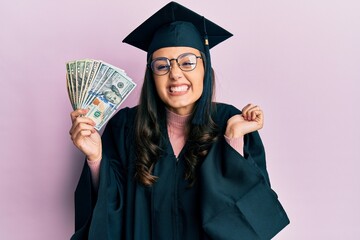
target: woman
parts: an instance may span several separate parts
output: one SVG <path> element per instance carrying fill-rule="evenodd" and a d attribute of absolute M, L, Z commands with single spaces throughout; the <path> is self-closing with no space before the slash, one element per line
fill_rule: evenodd
<path fill-rule="evenodd" d="M 269 183 L 263 147 L 257 131 L 263 127 L 263 112 L 257 105 L 249 104 L 240 111 L 229 105 L 212 103 L 214 78 L 211 66 L 209 48 L 231 36 L 227 31 L 179 4 L 171 2 L 156 13 L 131 33 L 124 41 L 146 51 L 148 63 L 139 104 L 136 108 L 123 108 L 109 122 L 102 137 L 97 132 L 91 119 L 83 117 L 87 110 L 82 109 L 71 112 L 72 126 L 70 133 L 74 144 L 86 155 L 87 159 L 76 192 L 76 232 L 71 239 L 187 239 L 269 239 L 288 224 L 288 219 Z"/>

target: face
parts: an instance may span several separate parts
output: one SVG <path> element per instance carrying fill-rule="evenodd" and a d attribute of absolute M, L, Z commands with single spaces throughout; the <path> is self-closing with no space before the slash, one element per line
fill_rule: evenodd
<path fill-rule="evenodd" d="M 169 110 L 180 115 L 187 115 L 192 113 L 196 102 L 201 96 L 203 91 L 204 69 L 203 59 L 197 59 L 197 66 L 191 71 L 187 72 L 180 69 L 175 60 L 171 61 L 171 70 L 166 74 L 161 76 L 153 74 L 154 79 L 157 92 L 161 100 L 162 100 Z M 193 53 L 197 56 L 201 56 L 200 51 L 190 47 L 167 47 L 156 50 L 153 54 L 152 59 L 163 57 L 170 59 L 176 59 L 180 55 L 184 53 Z"/>
<path fill-rule="evenodd" d="M 104 95 L 105 95 L 106 99 L 114 104 L 116 104 L 120 103 L 121 100 L 119 96 L 117 96 L 115 92 L 111 91 L 106 91 Z"/>

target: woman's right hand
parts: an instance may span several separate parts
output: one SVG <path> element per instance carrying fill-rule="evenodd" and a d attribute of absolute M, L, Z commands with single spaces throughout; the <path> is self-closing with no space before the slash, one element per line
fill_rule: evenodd
<path fill-rule="evenodd" d="M 79 109 L 74 111 L 70 114 L 72 122 L 72 126 L 69 132 L 72 140 L 75 146 L 86 155 L 88 160 L 92 161 L 96 161 L 102 159 L 102 148 L 101 139 L 100 135 L 94 127 L 96 123 L 89 118 L 84 116 L 88 110 L 86 109 Z"/>

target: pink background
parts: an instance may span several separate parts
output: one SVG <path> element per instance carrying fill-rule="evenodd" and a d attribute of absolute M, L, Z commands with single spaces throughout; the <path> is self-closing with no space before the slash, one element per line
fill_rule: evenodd
<path fill-rule="evenodd" d="M 217 74 L 217 101 L 230 103 L 241 108 L 250 101 L 263 107 L 265 114 L 265 126 L 260 132 L 267 151 L 268 167 L 273 186 L 291 219 L 291 224 L 274 239 L 359 239 L 360 233 L 360 156 L 360 117 L 358 108 L 360 97 L 360 6 L 359 0 L 301 0 L 295 1 L 277 0 L 267 1 L 251 0 L 197 1 L 184 0 L 179 2 L 198 12 L 232 32 L 235 36 L 212 50 L 213 65 Z M 101 59 L 124 69 L 140 87 L 126 100 L 123 106 L 132 106 L 136 104 L 144 73 L 145 53 L 121 42 L 124 37 L 139 24 L 168 1 L 159 1 L 71 0 L 56 1 L 38 0 L 29 1 L 13 0 L 0 2 L 0 100 L 1 104 L 0 173 L 0 239 L 12 240 L 35 239 L 63 240 L 69 238 L 73 232 L 74 222 L 73 195 L 83 163 L 83 157 L 72 144 L 68 132 L 70 125 L 69 114 L 71 110 L 65 86 L 65 61 L 86 58 Z"/>

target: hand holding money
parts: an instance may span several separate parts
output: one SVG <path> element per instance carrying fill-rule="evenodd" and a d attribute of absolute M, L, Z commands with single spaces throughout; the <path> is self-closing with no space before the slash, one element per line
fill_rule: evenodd
<path fill-rule="evenodd" d="M 69 133 L 70 133 L 72 141 L 73 141 L 74 145 L 86 155 L 88 160 L 92 161 L 96 161 L 101 159 L 102 155 L 102 147 L 100 134 L 96 131 L 94 127 L 97 124 L 89 118 L 83 116 L 87 114 L 88 110 L 86 109 L 78 109 L 71 113 L 72 126 Z"/>
<path fill-rule="evenodd" d="M 95 123 L 94 129 L 100 130 L 117 110 L 121 104 L 137 85 L 126 75 L 125 71 L 109 64 L 104 62 L 90 59 L 85 59 L 68 62 L 66 65 L 67 75 L 67 88 L 70 101 L 74 110 L 79 109 L 86 109 L 88 110 L 85 116 L 91 118 Z"/>

